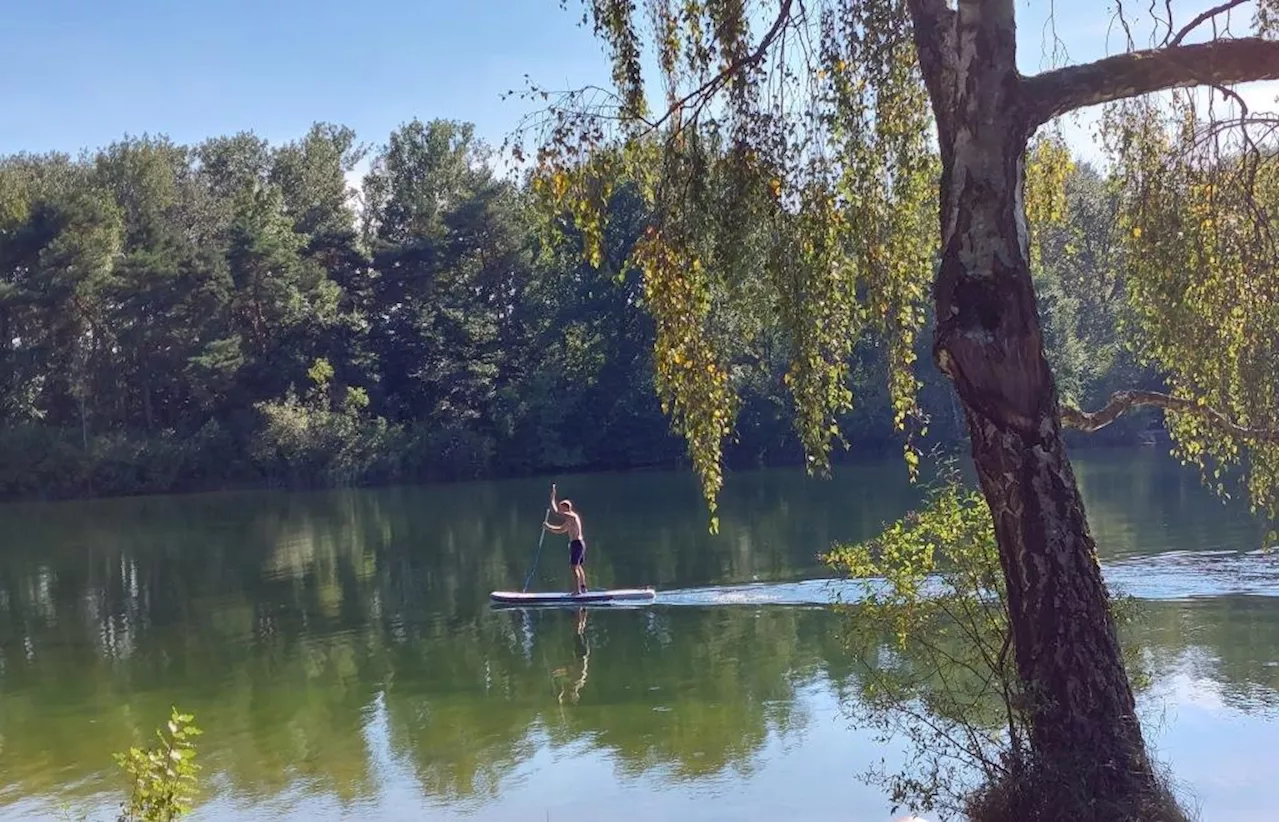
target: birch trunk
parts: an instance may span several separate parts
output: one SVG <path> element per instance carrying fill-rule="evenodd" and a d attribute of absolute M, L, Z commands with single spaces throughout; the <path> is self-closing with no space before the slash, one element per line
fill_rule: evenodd
<path fill-rule="evenodd" d="M 1031 276 L 1023 194 L 1025 149 L 1033 128 L 1022 79 L 1015 69 L 1013 4 L 996 0 L 962 1 L 955 13 L 953 51 L 935 61 L 942 70 L 931 85 L 936 110 L 941 96 L 945 117 L 938 118 L 943 165 L 940 210 L 943 256 L 934 291 L 936 306 L 935 359 L 953 384 L 963 406 L 982 492 L 991 509 L 1006 582 L 1018 672 L 1031 697 L 1031 745 L 1041 798 L 1073 796 L 1072 805 L 1089 818 L 1116 819 L 1136 814 L 1160 793 L 1148 756 L 1078 487 L 1062 441 L 1057 391 L 1045 355 Z"/>

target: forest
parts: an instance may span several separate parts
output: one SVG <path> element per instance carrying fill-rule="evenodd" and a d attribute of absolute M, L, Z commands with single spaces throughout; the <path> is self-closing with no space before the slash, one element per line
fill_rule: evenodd
<path fill-rule="evenodd" d="M 540 209 L 530 179 L 495 171 L 494 154 L 466 123 L 414 119 L 376 146 L 360 142 L 350 128 L 322 123 L 284 146 L 245 132 L 185 147 L 162 136 L 131 137 L 83 155 L 21 154 L 0 158 L 0 498 L 50 498 L 252 487 L 304 487 L 458 480 L 566 471 L 642 469 L 687 464 L 685 444 L 673 431 L 654 390 L 654 327 L 632 252 L 652 218 L 628 179 L 612 180 L 596 266 L 571 215 L 549 221 Z M 1163 388 L 1159 372 L 1125 345 L 1126 287 L 1116 256 L 1116 188 L 1089 163 L 1075 161 L 1066 174 L 1066 219 L 1045 230 L 1035 285 L 1046 345 L 1060 394 L 1078 408 L 1096 408 L 1116 388 Z M 786 385 L 787 352 L 767 335 L 729 370 L 741 402 L 724 461 L 730 469 L 804 462 Z M 836 461 L 902 448 L 890 401 L 888 348 L 872 327 L 852 349 L 849 374 L 857 404 L 838 421 L 847 448 L 832 455 Z M 920 340 L 915 362 L 924 442 L 955 449 L 966 437 L 961 408 Z M 1146 411 L 1072 440 L 1072 445 L 1135 445 L 1159 413 Z M 368 168 L 356 189 L 348 183 L 362 165 Z"/>

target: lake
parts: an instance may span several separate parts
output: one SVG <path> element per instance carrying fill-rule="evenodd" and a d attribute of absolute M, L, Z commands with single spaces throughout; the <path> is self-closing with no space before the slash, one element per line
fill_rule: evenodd
<path fill-rule="evenodd" d="M 657 586 L 654 607 L 622 610 L 494 610 L 488 592 L 522 587 L 537 547 L 548 482 L 530 480 L 316 493 L 251 492 L 0 506 L 0 820 L 59 818 L 63 811 L 111 820 L 124 785 L 111 753 L 147 739 L 175 704 L 197 716 L 203 793 L 194 818 L 202 820 L 467 819 L 475 822 L 563 820 L 888 820 L 891 803 L 857 776 L 875 762 L 902 755 L 852 722 L 846 711 L 858 670 L 840 640 L 842 615 L 823 605 L 830 595 L 817 554 L 839 541 L 870 537 L 919 499 L 899 460 L 837 467 L 831 481 L 809 480 L 793 469 L 732 474 L 722 499 L 721 532 L 711 537 L 695 480 L 662 472 L 559 477 L 559 488 L 584 515 L 591 587 Z M 1194 474 L 1153 449 L 1081 454 L 1075 464 L 1109 583 L 1140 599 L 1140 620 L 1130 633 L 1154 679 L 1139 699 L 1149 743 L 1203 819 L 1277 818 L 1277 556 L 1259 551 L 1266 529 L 1204 491 Z M 565 590 L 569 584 L 564 538 L 548 535 L 530 589 Z"/>

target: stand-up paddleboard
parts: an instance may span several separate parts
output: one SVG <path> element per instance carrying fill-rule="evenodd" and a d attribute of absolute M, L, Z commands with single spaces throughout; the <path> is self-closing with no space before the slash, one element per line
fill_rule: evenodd
<path fill-rule="evenodd" d="M 651 586 L 646 588 L 626 589 L 593 590 L 580 594 L 565 592 L 539 592 L 497 591 L 491 592 L 491 600 L 497 603 L 527 605 L 562 605 L 583 604 L 640 603 L 653 601 L 656 595 L 655 591 Z"/>

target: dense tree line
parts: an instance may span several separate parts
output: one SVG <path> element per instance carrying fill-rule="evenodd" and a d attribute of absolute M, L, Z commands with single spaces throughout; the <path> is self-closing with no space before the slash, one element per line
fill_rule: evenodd
<path fill-rule="evenodd" d="M 620 179 L 610 194 L 599 265 L 583 263 L 584 238 L 569 219 L 549 239 L 529 187 L 493 173 L 484 147 L 464 123 L 414 120 L 376 149 L 358 192 L 346 178 L 370 151 L 349 128 L 318 123 L 300 140 L 276 147 L 248 132 L 184 147 L 162 137 L 128 138 L 82 157 L 21 154 L 0 159 L 0 496 L 55 496 L 167 491 L 262 483 L 295 486 L 469 478 L 548 471 L 673 465 L 684 459 L 684 444 L 671 433 L 653 388 L 654 327 L 631 254 L 650 218 L 634 188 Z M 1116 387 L 1155 383 L 1124 350 L 1116 333 L 1121 282 L 1106 290 L 1090 286 L 1105 269 L 1115 202 L 1100 175 L 1083 165 L 1069 177 L 1068 221 L 1053 231 L 1040 273 L 1041 308 L 1063 391 L 1086 406 Z M 730 466 L 799 462 L 803 457 L 783 380 L 787 354 L 766 349 L 734 369 L 742 401 Z M 887 396 L 884 342 L 871 332 L 853 349 L 851 371 L 860 402 L 842 421 L 854 453 L 898 447 Z M 929 438 L 953 443 L 965 436 L 960 408 L 933 368 L 920 365 L 921 405 L 931 418 Z M 1111 440 L 1134 440 L 1142 419 L 1107 432 Z"/>

